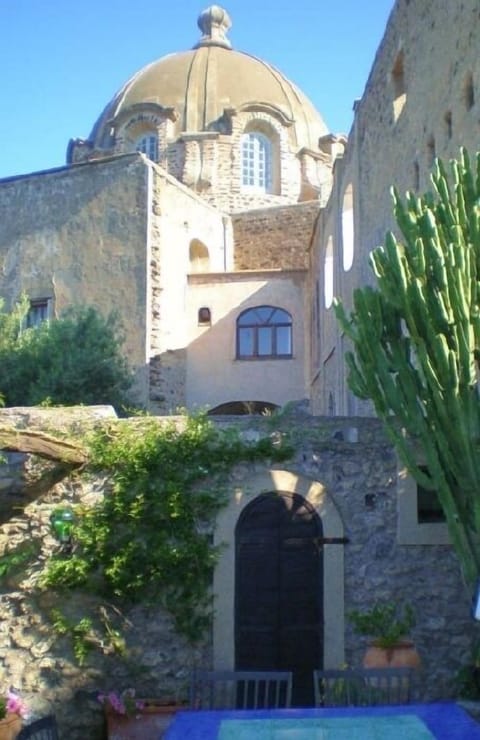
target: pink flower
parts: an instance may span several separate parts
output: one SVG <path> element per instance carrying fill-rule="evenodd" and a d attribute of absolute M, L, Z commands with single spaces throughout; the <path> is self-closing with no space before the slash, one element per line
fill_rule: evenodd
<path fill-rule="evenodd" d="M 144 708 L 144 702 L 135 699 L 135 689 L 127 689 L 120 694 L 116 692 L 112 691 L 107 694 L 98 694 L 98 701 L 108 708 L 120 715 L 134 715 L 139 712 Z"/>
<path fill-rule="evenodd" d="M 28 709 L 26 705 L 18 695 L 10 691 L 7 692 L 6 711 L 9 713 L 13 713 L 17 714 L 22 717 L 26 717 L 28 714 Z"/>

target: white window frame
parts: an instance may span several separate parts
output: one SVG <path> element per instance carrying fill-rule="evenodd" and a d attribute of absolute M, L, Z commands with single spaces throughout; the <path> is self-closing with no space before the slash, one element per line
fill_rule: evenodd
<path fill-rule="evenodd" d="M 158 161 L 158 138 L 156 134 L 152 133 L 147 133 L 138 138 L 135 146 L 136 150 L 146 155 L 150 160 L 154 161 Z"/>
<path fill-rule="evenodd" d="M 273 175 L 272 170 L 273 160 L 272 141 L 264 134 L 257 131 L 251 131 L 242 135 L 241 142 L 241 178 L 242 188 L 259 192 L 273 193 Z"/>

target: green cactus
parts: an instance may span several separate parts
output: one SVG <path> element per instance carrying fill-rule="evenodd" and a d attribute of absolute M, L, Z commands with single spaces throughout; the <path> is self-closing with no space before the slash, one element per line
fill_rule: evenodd
<path fill-rule="evenodd" d="M 420 197 L 409 192 L 403 202 L 396 190 L 392 190 L 395 217 L 403 239 L 399 242 L 391 232 L 386 235 L 385 244 L 371 252 L 370 261 L 377 283 L 376 288 L 364 287 L 354 291 L 352 312 L 348 315 L 340 302 L 335 302 L 336 317 L 354 347 L 346 356 L 349 386 L 357 397 L 371 400 L 389 435 L 412 474 L 421 485 L 437 492 L 466 580 L 472 583 L 480 574 L 480 398 L 479 394 L 480 324 L 480 152 L 472 168 L 467 152 L 461 149 L 459 159 L 451 162 L 451 179 L 442 161 L 437 160 L 432 176 L 433 192 Z M 428 471 L 426 475 L 414 451 L 420 444 Z"/>

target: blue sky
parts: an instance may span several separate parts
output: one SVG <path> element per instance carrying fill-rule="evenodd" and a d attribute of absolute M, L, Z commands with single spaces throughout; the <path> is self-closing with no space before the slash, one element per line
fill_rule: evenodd
<path fill-rule="evenodd" d="M 2 71 L 0 130 L 0 178 L 63 165 L 69 138 L 87 137 L 97 117 L 118 88 L 144 65 L 167 54 L 191 48 L 198 39 L 197 16 L 209 3 L 203 0 L 85 0 L 75 3 L 71 0 L 0 0 L 0 67 Z M 226 0 L 224 4 L 232 19 L 229 37 L 235 49 L 259 56 L 275 66 L 302 89 L 321 113 L 329 129 L 335 133 L 348 132 L 352 121 L 352 102 L 361 96 L 394 0 L 345 0 L 334 2 L 330 0 Z"/>

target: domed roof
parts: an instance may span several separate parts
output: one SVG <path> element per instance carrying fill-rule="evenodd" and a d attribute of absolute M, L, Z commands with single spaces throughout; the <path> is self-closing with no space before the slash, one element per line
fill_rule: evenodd
<path fill-rule="evenodd" d="M 225 113 L 253 109 L 262 109 L 277 115 L 285 124 L 293 126 L 294 141 L 298 147 L 318 148 L 318 139 L 329 132 L 321 117 L 307 97 L 273 66 L 251 55 L 233 50 L 226 35 L 231 23 L 228 13 L 218 6 L 212 6 L 201 13 L 197 21 L 203 36 L 192 50 L 168 55 L 146 66 L 130 79 L 110 102 L 93 128 L 90 138 L 96 146 L 106 146 L 113 125 L 146 104 L 159 106 L 175 120 L 178 132 L 197 132 L 219 130 L 219 122 Z"/>

